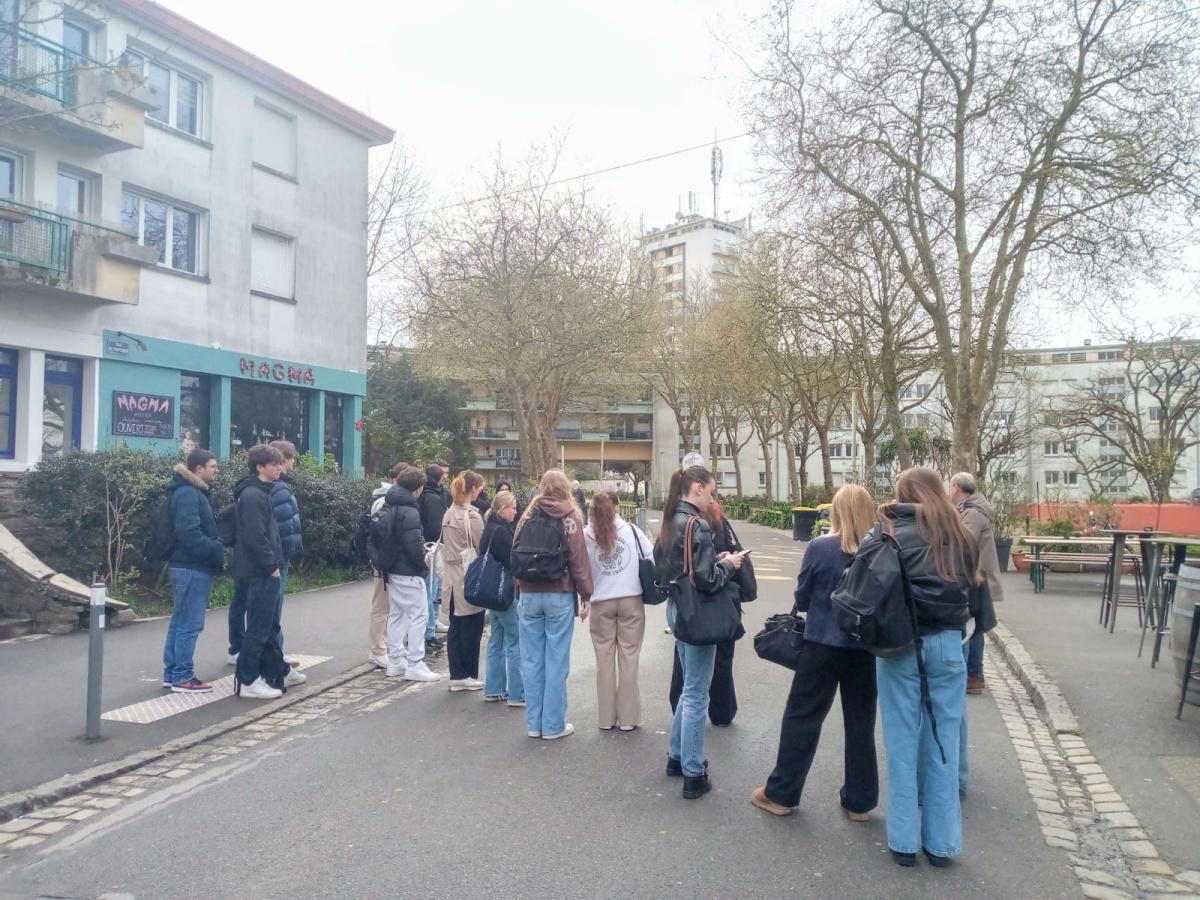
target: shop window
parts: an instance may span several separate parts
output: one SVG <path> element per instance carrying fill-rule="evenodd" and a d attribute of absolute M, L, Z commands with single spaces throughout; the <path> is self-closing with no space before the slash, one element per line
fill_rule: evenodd
<path fill-rule="evenodd" d="M 17 391 L 17 351 L 8 349 L 0 349 L 0 459 L 14 459 Z"/>
<path fill-rule="evenodd" d="M 342 430 L 344 406 L 344 398 L 340 395 L 326 393 L 325 399 L 324 440 L 324 453 L 327 458 L 331 458 L 336 461 L 339 471 L 343 469 L 343 451 Z"/>
<path fill-rule="evenodd" d="M 194 448 L 210 449 L 210 380 L 204 376 L 184 372 L 181 376 L 179 411 L 180 415 L 180 449 L 185 456 Z"/>
<path fill-rule="evenodd" d="M 253 445 L 274 440 L 286 440 L 292 442 L 300 453 L 308 450 L 307 408 L 308 391 L 246 381 L 235 381 L 231 387 L 231 433 L 230 454 L 243 452 Z"/>
<path fill-rule="evenodd" d="M 47 355 L 45 359 L 45 380 L 43 396 L 42 457 L 58 456 L 70 450 L 78 450 L 81 445 L 82 366 L 82 360 Z"/>

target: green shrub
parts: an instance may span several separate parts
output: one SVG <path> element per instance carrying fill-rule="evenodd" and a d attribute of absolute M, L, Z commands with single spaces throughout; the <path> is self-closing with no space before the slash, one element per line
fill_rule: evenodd
<path fill-rule="evenodd" d="M 767 506 L 757 509 L 750 515 L 748 521 L 753 524 L 757 524 L 780 529 L 790 529 L 792 525 L 792 519 L 790 509 L 786 511 Z"/>

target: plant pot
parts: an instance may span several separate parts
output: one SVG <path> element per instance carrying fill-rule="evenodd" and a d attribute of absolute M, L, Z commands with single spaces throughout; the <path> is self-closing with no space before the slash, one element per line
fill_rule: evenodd
<path fill-rule="evenodd" d="M 995 544 L 998 560 L 999 568 L 1001 572 L 1007 572 L 1009 564 L 1010 554 L 1013 542 L 1012 537 L 995 537 Z"/>
<path fill-rule="evenodd" d="M 1011 553 L 1011 559 L 1015 569 L 1018 573 L 1029 574 L 1031 567 L 1031 562 L 1028 554 L 1023 551 L 1016 551 Z"/>

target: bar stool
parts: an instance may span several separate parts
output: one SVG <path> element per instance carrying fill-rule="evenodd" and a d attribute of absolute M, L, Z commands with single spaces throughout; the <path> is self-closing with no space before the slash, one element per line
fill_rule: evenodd
<path fill-rule="evenodd" d="M 1200 673 L 1194 672 L 1198 636 L 1200 636 L 1200 602 L 1193 607 L 1193 612 L 1189 639 L 1184 666 L 1181 690 L 1181 695 L 1176 717 L 1180 720 L 1187 697 L 1188 688 L 1192 680 L 1200 680 Z"/>
<path fill-rule="evenodd" d="M 1107 602 L 1109 584 L 1114 576 L 1113 569 L 1118 563 L 1111 561 L 1106 568 L 1105 584 L 1101 599 L 1101 610 L 1100 625 L 1107 626 L 1111 634 L 1115 629 L 1117 608 L 1121 606 L 1134 607 L 1138 610 L 1138 625 L 1144 625 L 1148 612 L 1145 600 L 1145 589 L 1142 562 L 1139 554 L 1127 553 L 1123 562 L 1132 564 L 1132 587 L 1126 586 L 1124 579 L 1114 602 Z"/>
<path fill-rule="evenodd" d="M 1163 637 L 1171 635 L 1171 615 L 1178 576 L 1170 572 L 1163 572 L 1161 576 L 1161 586 L 1159 590 L 1160 603 L 1156 608 L 1148 608 L 1148 613 L 1143 624 L 1138 654 L 1140 659 L 1147 631 L 1153 629 L 1154 638 L 1151 661 L 1151 665 L 1154 669 L 1160 657 Z"/>

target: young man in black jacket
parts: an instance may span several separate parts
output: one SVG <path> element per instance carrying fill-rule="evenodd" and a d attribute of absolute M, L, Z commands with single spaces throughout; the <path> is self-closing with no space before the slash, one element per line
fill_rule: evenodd
<path fill-rule="evenodd" d="M 236 529 L 233 569 L 234 580 L 246 598 L 246 628 L 236 665 L 236 677 L 241 697 L 272 700 L 283 693 L 263 680 L 261 668 L 264 645 L 271 640 L 278 626 L 275 614 L 282 566 L 284 559 L 279 531 L 270 496 L 271 485 L 280 477 L 283 461 L 280 452 L 267 445 L 257 445 L 249 449 L 247 461 L 250 474 L 239 481 L 234 489 Z"/>
<path fill-rule="evenodd" d="M 380 574 L 386 579 L 389 601 L 389 615 L 387 625 L 388 663 L 386 677 L 404 677 L 407 681 L 434 682 L 441 680 L 441 675 L 431 671 L 424 662 L 428 603 L 425 580 L 429 570 L 425 562 L 424 533 L 417 501 L 423 491 L 425 477 L 420 470 L 411 467 L 401 472 L 384 499 L 384 514 L 390 516 L 389 536 L 391 544 L 389 556 L 394 560 L 388 571 Z"/>
<path fill-rule="evenodd" d="M 451 504 L 449 493 L 443 486 L 448 470 L 436 462 L 425 467 L 425 483 L 419 499 L 420 519 L 425 543 L 438 543 L 441 538 L 442 521 Z M 439 630 L 445 633 L 445 628 L 439 628 L 438 613 L 440 606 L 440 577 L 431 567 L 426 581 L 428 616 L 425 633 L 426 643 L 431 649 L 440 650 L 444 644 L 436 636 Z"/>

